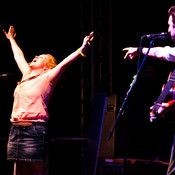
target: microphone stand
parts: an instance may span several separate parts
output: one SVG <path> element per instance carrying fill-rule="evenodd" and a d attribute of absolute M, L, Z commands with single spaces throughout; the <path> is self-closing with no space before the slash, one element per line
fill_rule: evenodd
<path fill-rule="evenodd" d="M 134 75 L 133 80 L 127 93 L 125 98 L 124 99 L 124 100 L 117 116 L 114 124 L 112 130 L 111 130 L 107 139 L 109 141 L 111 137 L 116 126 L 118 120 L 121 114 L 123 115 L 122 112 L 124 108 L 129 95 L 131 92 L 133 88 L 137 81 L 137 78 L 144 64 L 147 57 L 152 46 L 153 46 L 155 42 L 153 39 L 150 43 L 147 53 L 146 53 L 140 66 L 139 65 L 139 61 L 140 61 L 142 46 L 141 47 L 142 43 L 142 40 L 144 36 L 141 39 L 140 43 L 139 52 L 138 64 L 137 73 L 138 74 Z M 125 150 L 126 152 L 126 148 L 127 146 L 126 142 L 125 140 L 124 151 L 125 149 L 124 154 L 124 162 L 123 167 L 124 175 L 126 175 L 127 158 L 126 154 Z"/>
<path fill-rule="evenodd" d="M 133 80 L 127 93 L 125 98 L 124 99 L 124 100 L 117 116 L 113 127 L 112 128 L 110 133 L 107 139 L 110 140 L 111 137 L 115 128 L 117 122 L 119 117 L 120 117 L 120 116 L 122 112 L 124 107 L 129 95 L 133 88 L 136 83 L 137 79 L 138 76 L 144 64 L 147 57 L 152 46 L 153 46 L 155 42 L 153 39 L 150 43 L 148 50 L 145 56 L 144 57 L 144 58 L 138 70 L 136 75 L 134 75 Z"/>
<path fill-rule="evenodd" d="M 133 80 L 127 93 L 125 98 L 124 99 L 124 100 L 117 116 L 114 124 L 112 129 L 111 130 L 107 139 L 109 141 L 112 136 L 114 130 L 116 126 L 118 120 L 121 114 L 123 115 L 122 112 L 123 110 L 129 95 L 137 81 L 137 78 L 144 64 L 147 57 L 152 46 L 154 45 L 155 41 L 156 40 L 153 40 L 151 41 L 147 52 L 139 68 L 139 63 L 141 55 L 142 46 L 141 45 L 143 37 L 145 37 L 144 35 L 141 39 L 140 44 L 139 51 L 138 66 L 137 73 L 138 74 L 134 75 Z M 126 153 L 124 153 L 124 174 L 126 174 L 126 172 L 127 158 Z M 125 151 L 126 149 L 126 142 L 125 144 Z"/>

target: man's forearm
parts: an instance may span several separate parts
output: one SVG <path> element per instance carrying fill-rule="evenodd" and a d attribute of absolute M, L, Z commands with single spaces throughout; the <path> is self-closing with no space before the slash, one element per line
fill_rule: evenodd
<path fill-rule="evenodd" d="M 161 47 L 153 47 L 155 48 L 151 48 L 148 54 L 149 57 L 158 58 L 156 59 L 166 60 L 165 56 L 163 52 L 163 49 L 165 48 Z M 148 50 L 148 48 L 143 48 L 142 50 L 142 54 L 146 55 L 146 54 Z"/>
<path fill-rule="evenodd" d="M 175 48 L 173 47 L 165 46 L 167 47 L 154 47 L 150 49 L 148 56 L 154 58 L 158 59 L 163 60 L 174 62 L 175 62 Z M 143 48 L 142 50 L 142 54 L 146 55 L 145 54 L 147 53 L 148 49 L 149 48 Z"/>

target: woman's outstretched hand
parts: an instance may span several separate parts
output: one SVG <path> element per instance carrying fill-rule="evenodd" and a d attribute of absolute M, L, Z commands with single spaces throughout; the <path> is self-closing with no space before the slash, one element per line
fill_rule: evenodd
<path fill-rule="evenodd" d="M 14 34 L 14 27 L 12 26 L 10 26 L 8 33 L 3 29 L 3 31 L 5 35 L 7 38 L 8 39 L 10 40 L 11 38 L 15 38 L 16 34 L 15 32 Z"/>
<path fill-rule="evenodd" d="M 93 42 L 94 36 L 94 32 L 91 32 L 90 35 L 86 36 L 84 39 L 82 46 L 84 50 L 84 51 L 88 49 L 88 48 L 91 44 L 92 40 Z"/>

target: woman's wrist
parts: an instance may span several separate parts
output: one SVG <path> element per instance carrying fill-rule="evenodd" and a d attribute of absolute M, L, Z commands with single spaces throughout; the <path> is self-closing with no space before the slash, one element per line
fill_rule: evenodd
<path fill-rule="evenodd" d="M 84 50 L 80 47 L 81 48 L 77 49 L 77 51 L 82 57 L 86 57 L 85 53 L 84 55 Z"/>
<path fill-rule="evenodd" d="M 86 52 L 87 48 L 86 48 L 83 46 L 82 45 L 79 49 L 79 51 L 83 53 Z"/>

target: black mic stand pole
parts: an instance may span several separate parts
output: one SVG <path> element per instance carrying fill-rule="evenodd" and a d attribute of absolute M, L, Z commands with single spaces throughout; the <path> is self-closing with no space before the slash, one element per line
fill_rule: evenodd
<path fill-rule="evenodd" d="M 129 95 L 133 88 L 136 83 L 138 75 L 142 68 L 148 55 L 151 48 L 154 44 L 154 40 L 153 39 L 150 43 L 148 50 L 139 68 L 136 75 L 132 78 L 134 78 L 132 82 L 128 91 L 124 100 L 117 116 L 113 127 L 107 139 L 110 140 L 111 137 L 115 128 L 117 122 L 119 117 L 120 117 L 120 116 L 122 112 L 124 107 Z"/>
<path fill-rule="evenodd" d="M 144 36 L 141 39 L 139 50 L 138 67 L 137 73 L 133 78 L 133 80 L 128 91 L 124 100 L 117 116 L 113 127 L 107 139 L 109 140 L 107 141 L 109 141 L 111 137 L 116 126 L 116 124 L 119 118 L 122 113 L 123 110 L 129 95 L 133 88 L 136 83 L 138 75 L 142 68 L 148 55 L 151 48 L 154 44 L 154 40 L 151 41 L 147 52 L 139 68 L 139 63 L 141 54 L 142 46 L 141 48 L 142 39 Z M 126 175 L 126 174 L 127 158 L 126 153 L 124 153 L 124 166 L 123 166 L 124 168 L 123 169 L 124 175 Z M 124 149 L 125 149 L 126 152 L 126 150 L 126 142 L 124 148 L 125 147 Z"/>

